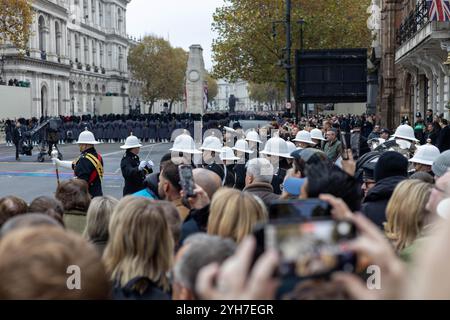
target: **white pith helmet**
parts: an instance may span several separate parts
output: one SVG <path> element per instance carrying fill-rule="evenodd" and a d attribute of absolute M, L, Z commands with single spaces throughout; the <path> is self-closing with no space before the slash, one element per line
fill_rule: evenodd
<path fill-rule="evenodd" d="M 86 128 L 85 131 L 81 132 L 78 138 L 77 144 L 81 144 L 94 145 L 100 144 L 100 142 L 96 141 L 96 140 L 93 133 Z"/>
<path fill-rule="evenodd" d="M 251 154 L 255 153 L 249 147 L 247 141 L 243 140 L 245 139 L 239 139 L 241 140 L 237 140 L 234 147 L 232 149 L 236 151 L 242 152 L 250 154 Z"/>
<path fill-rule="evenodd" d="M 285 140 L 282 139 L 277 135 L 272 138 L 268 140 L 263 151 L 261 151 L 261 155 L 262 154 L 281 157 L 288 158 L 292 158 L 290 155 L 289 151 L 288 146 Z"/>
<path fill-rule="evenodd" d="M 415 138 L 414 131 L 414 130 L 411 126 L 404 124 L 406 125 L 401 125 L 397 128 L 395 133 L 393 136 L 394 138 L 398 138 L 407 140 L 415 142 L 419 141 Z"/>
<path fill-rule="evenodd" d="M 311 135 L 308 131 L 304 130 L 303 130 L 299 132 L 298 132 L 295 139 L 293 141 L 297 142 L 301 142 L 313 145 L 316 145 L 316 143 L 311 140 Z"/>
<path fill-rule="evenodd" d="M 129 149 L 138 148 L 142 147 L 142 145 L 137 137 L 133 135 L 130 135 L 126 140 L 124 145 L 120 146 L 121 149 Z"/>
<path fill-rule="evenodd" d="M 247 133 L 245 140 L 259 143 L 263 143 L 262 142 L 259 137 L 258 133 L 254 130 L 252 130 Z"/>
<path fill-rule="evenodd" d="M 185 133 L 184 133 L 176 137 L 176 138 L 174 142 L 173 147 L 168 150 L 175 152 L 181 152 L 189 154 L 202 154 L 202 152 L 196 149 L 194 140 L 193 139 L 189 134 Z"/>
<path fill-rule="evenodd" d="M 290 155 L 293 151 L 297 150 L 297 148 L 293 142 L 287 141 L 286 140 L 287 147 L 288 145 L 288 151 Z"/>
<path fill-rule="evenodd" d="M 312 130 L 311 129 L 310 135 L 311 133 L 311 139 L 321 140 L 322 141 L 326 141 L 326 140 L 323 136 L 323 134 L 321 130 L 316 128 Z"/>
<path fill-rule="evenodd" d="M 438 148 L 431 144 L 427 144 L 422 146 L 417 147 L 417 150 L 413 158 L 410 159 L 409 162 L 422 164 L 432 166 L 435 160 L 439 157 L 440 153 L 440 151 Z"/>
<path fill-rule="evenodd" d="M 240 158 L 235 156 L 234 152 L 233 152 L 232 148 L 228 147 L 223 147 L 220 154 L 219 158 L 223 161 L 228 160 L 230 161 L 235 160 L 240 160 Z"/>
<path fill-rule="evenodd" d="M 220 153 L 222 149 L 223 145 L 220 140 L 220 139 L 215 136 L 216 135 L 211 135 L 205 139 L 201 147 L 200 146 L 200 150 L 208 151 L 212 151 Z"/>

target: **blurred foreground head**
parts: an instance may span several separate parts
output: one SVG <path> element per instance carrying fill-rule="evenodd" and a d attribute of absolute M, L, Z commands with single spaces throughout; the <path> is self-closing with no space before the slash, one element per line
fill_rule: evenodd
<path fill-rule="evenodd" d="M 0 243 L 0 299 L 107 299 L 110 295 L 110 287 L 103 264 L 95 249 L 80 236 L 74 233 L 66 231 L 59 227 L 47 226 L 37 226 L 39 227 L 22 228 L 12 231 L 3 237 Z M 78 274 L 80 282 L 76 280 Z"/>

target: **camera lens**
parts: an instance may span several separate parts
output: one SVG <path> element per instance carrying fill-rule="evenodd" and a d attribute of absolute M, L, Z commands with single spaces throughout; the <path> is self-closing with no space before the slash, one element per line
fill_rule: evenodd
<path fill-rule="evenodd" d="M 350 234 L 351 230 L 351 225 L 347 222 L 339 222 L 337 226 L 337 233 L 341 236 L 346 236 Z"/>

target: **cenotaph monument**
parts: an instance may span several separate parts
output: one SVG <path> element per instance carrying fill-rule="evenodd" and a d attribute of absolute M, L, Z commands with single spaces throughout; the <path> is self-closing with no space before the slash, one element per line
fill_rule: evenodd
<path fill-rule="evenodd" d="M 206 84 L 206 79 L 205 74 L 206 74 L 203 57 L 203 48 L 199 45 L 191 45 L 189 55 L 187 66 L 186 77 L 186 113 L 203 114 L 206 106 L 205 92 Z"/>

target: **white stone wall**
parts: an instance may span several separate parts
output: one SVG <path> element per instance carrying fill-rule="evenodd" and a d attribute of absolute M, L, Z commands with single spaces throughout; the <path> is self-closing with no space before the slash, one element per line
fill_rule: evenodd
<path fill-rule="evenodd" d="M 228 104 L 230 95 L 234 95 L 237 99 L 235 111 L 253 111 L 255 103 L 252 102 L 249 96 L 248 86 L 248 82 L 241 80 L 234 83 L 230 83 L 223 79 L 220 79 L 217 81 L 218 85 L 218 93 L 214 100 L 215 100 L 215 108 L 219 110 L 228 110 Z"/>
<path fill-rule="evenodd" d="M 33 116 L 52 115 L 62 114 L 63 115 L 93 113 L 95 104 L 99 105 L 107 92 L 120 95 L 124 110 L 128 108 L 129 81 L 127 59 L 129 40 L 126 34 L 126 6 L 131 0 L 33 0 L 32 5 L 34 13 L 28 52 L 25 58 L 18 58 L 16 50 L 4 47 L 0 49 L 7 57 L 4 67 L 3 79 L 17 79 L 21 81 L 31 81 L 32 105 Z"/>

